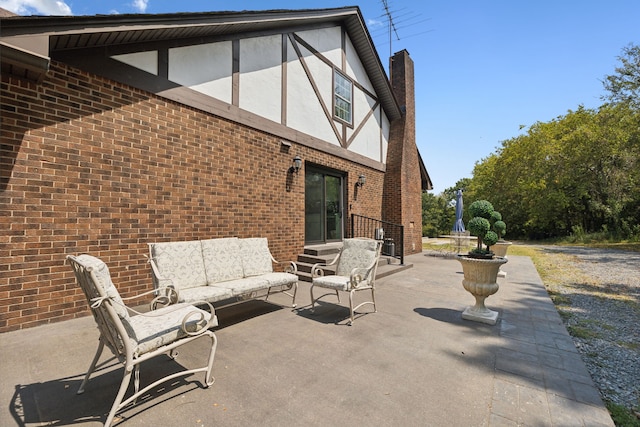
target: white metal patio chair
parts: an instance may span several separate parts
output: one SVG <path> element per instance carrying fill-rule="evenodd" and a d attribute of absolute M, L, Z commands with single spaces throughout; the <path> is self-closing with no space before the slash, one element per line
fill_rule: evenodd
<path fill-rule="evenodd" d="M 75 274 L 78 283 L 85 294 L 100 332 L 98 349 L 77 393 L 82 393 L 106 345 L 124 366 L 124 375 L 115 399 L 104 425 L 110 427 L 116 413 L 156 386 L 169 380 L 199 372 L 205 372 L 204 387 L 213 384 L 212 368 L 218 339 L 208 328 L 217 326 L 217 317 L 209 303 L 210 313 L 190 304 L 175 304 L 145 313 L 138 313 L 126 306 L 123 301 L 155 292 L 153 290 L 131 298 L 122 299 L 111 279 L 107 265 L 98 258 L 84 254 L 77 256 L 67 256 Z M 167 352 L 172 359 L 177 355 L 176 348 L 202 337 L 210 337 L 211 345 L 207 364 L 203 367 L 185 370 L 166 376 L 139 390 L 139 368 L 141 363 Z M 131 380 L 132 373 L 134 373 L 134 391 L 131 396 L 123 400 Z M 152 306 L 166 302 L 167 296 L 162 296 L 160 301 L 153 300 Z M 129 311 L 137 314 L 130 317 Z"/>
<path fill-rule="evenodd" d="M 315 303 L 324 296 L 333 294 L 333 292 L 326 293 L 315 299 L 313 292 L 316 287 L 334 290 L 340 303 L 339 291 L 349 292 L 350 319 L 348 324 L 352 325 L 354 318 L 354 312 L 363 306 L 369 304 L 373 305 L 374 312 L 377 311 L 375 299 L 375 276 L 382 246 L 382 242 L 377 240 L 361 238 L 344 239 L 342 249 L 329 264 L 315 264 L 312 268 L 312 284 L 310 288 L 312 313 L 315 309 Z M 354 307 L 354 293 L 367 290 L 371 291 L 371 300 L 363 302 Z M 335 274 L 327 275 L 324 268 L 336 265 Z"/>

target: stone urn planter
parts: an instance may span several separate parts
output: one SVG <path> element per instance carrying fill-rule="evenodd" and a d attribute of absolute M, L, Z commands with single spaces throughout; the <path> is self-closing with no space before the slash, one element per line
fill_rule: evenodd
<path fill-rule="evenodd" d="M 508 249 L 512 244 L 512 242 L 504 241 L 498 241 L 498 242 L 494 244 L 491 248 L 495 255 L 495 256 L 502 257 L 506 257 L 506 256 Z"/>
<path fill-rule="evenodd" d="M 463 319 L 479 322 L 491 325 L 495 325 L 498 317 L 498 312 L 491 310 L 486 307 L 484 302 L 487 297 L 496 293 L 499 288 L 497 281 L 498 273 L 501 266 L 508 261 L 503 257 L 495 257 L 491 259 L 479 259 L 470 257 L 467 255 L 458 255 L 457 258 L 462 265 L 464 276 L 463 283 L 463 287 L 475 297 L 476 302 L 474 306 L 470 306 L 465 309 L 462 314 Z"/>
<path fill-rule="evenodd" d="M 501 240 L 494 244 L 491 248 L 495 255 L 495 256 L 502 257 L 506 258 L 506 255 L 509 248 L 512 244 L 512 242 Z M 506 277 L 506 272 L 505 272 L 500 269 L 498 273 L 498 277 Z"/>

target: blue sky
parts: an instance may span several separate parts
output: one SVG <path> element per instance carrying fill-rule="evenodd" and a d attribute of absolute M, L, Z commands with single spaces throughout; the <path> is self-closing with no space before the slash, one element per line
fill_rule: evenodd
<path fill-rule="evenodd" d="M 607 74 L 613 74 L 623 47 L 640 42 L 640 0 L 462 0 L 432 1 L 387 0 L 397 31 L 392 37 L 391 52 L 406 49 L 415 63 L 417 142 L 437 194 L 465 177 L 470 177 L 475 163 L 495 151 L 504 140 L 517 136 L 537 121 L 547 122 L 583 105 L 588 108 L 595 108 L 602 104 L 603 87 L 601 82 Z M 106 1 L 86 0 L 0 0 L 0 7 L 22 14 L 81 15 L 124 13 L 157 13 L 241 10 L 330 8 L 356 5 L 360 7 L 383 64 L 387 64 L 390 51 L 389 38 L 382 0 L 325 0 L 321 1 L 253 0 L 216 1 L 212 0 L 123 0 Z"/>

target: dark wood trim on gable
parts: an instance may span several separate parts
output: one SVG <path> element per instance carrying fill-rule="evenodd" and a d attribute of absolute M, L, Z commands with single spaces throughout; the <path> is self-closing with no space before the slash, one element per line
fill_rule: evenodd
<path fill-rule="evenodd" d="M 298 35 L 295 33 L 291 33 L 295 39 L 297 43 L 298 43 L 308 50 L 315 56 L 328 66 L 330 67 L 334 67 L 334 64 L 317 50 Z"/>
<path fill-rule="evenodd" d="M 349 143 L 347 140 L 347 128 L 350 127 L 352 128 L 355 117 L 354 113 L 355 101 L 354 103 L 353 83 L 353 79 L 349 79 L 352 85 L 351 102 L 351 123 L 342 122 L 343 142 L 343 146 L 347 149 Z M 341 28 L 341 62 L 340 69 L 344 76 L 347 77 L 346 70 L 347 57 L 346 52 L 346 30 L 343 28 Z M 333 94 L 334 101 L 335 103 L 335 94 Z"/>
<path fill-rule="evenodd" d="M 378 111 L 378 120 L 380 124 L 379 131 L 379 137 L 380 155 L 380 159 L 385 158 L 384 148 L 384 141 L 383 120 L 382 121 L 383 114 L 383 110 L 381 107 Z"/>
<path fill-rule="evenodd" d="M 333 115 L 326 105 L 322 98 L 320 91 L 311 73 L 298 44 L 297 43 L 293 34 L 290 34 L 289 38 L 308 79 L 324 112 L 326 117 L 334 132 L 334 133 L 342 146 L 344 142 L 344 138 L 341 135 L 335 124 L 333 119 Z"/>
<path fill-rule="evenodd" d="M 379 102 L 377 100 L 373 107 L 369 110 L 367 114 L 362 120 L 357 128 L 353 133 L 347 142 L 345 148 L 348 148 L 364 126 L 373 114 L 378 107 L 379 106 Z"/>
<path fill-rule="evenodd" d="M 232 105 L 239 106 L 240 88 L 240 40 L 235 38 L 232 42 Z"/>
<path fill-rule="evenodd" d="M 166 47 L 158 50 L 158 62 L 157 66 L 158 70 L 158 76 L 164 78 L 168 80 L 169 74 L 169 51 Z"/>
<path fill-rule="evenodd" d="M 288 52 L 287 48 L 288 44 L 288 38 L 287 34 L 282 34 L 281 41 L 282 56 L 281 59 L 282 63 L 281 70 L 281 124 L 286 125 L 287 123 L 287 94 L 288 96 L 287 88 Z"/>
<path fill-rule="evenodd" d="M 111 58 L 101 52 L 105 49 L 94 49 L 93 54 L 79 55 L 66 53 L 57 53 L 53 59 L 70 65 L 79 69 L 123 83 L 153 93 L 158 93 L 165 90 L 181 86 L 174 82 L 172 82 L 165 77 L 154 75 Z"/>
<path fill-rule="evenodd" d="M 342 28 L 341 35 L 341 63 L 340 68 L 342 72 L 346 74 L 346 40 L 347 36 L 346 32 L 344 28 Z"/>

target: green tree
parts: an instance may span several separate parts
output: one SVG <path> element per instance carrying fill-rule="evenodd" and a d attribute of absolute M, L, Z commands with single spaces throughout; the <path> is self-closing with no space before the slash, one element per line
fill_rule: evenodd
<path fill-rule="evenodd" d="M 455 210 L 451 208 L 447 199 L 444 194 L 440 195 L 434 195 L 430 193 L 422 193 L 422 235 L 426 237 L 436 237 L 443 234 L 447 234 L 451 228 L 455 217 Z"/>
<path fill-rule="evenodd" d="M 504 141 L 495 152 L 475 164 L 472 177 L 464 186 L 466 200 L 491 200 L 509 220 L 509 236 L 536 238 L 567 236 L 575 230 L 581 230 L 588 233 L 604 231 L 613 237 L 640 239 L 640 47 L 631 45 L 624 49 L 614 74 L 607 76 L 603 83 L 608 94 L 602 98 L 608 102 L 598 108 L 588 109 L 582 106 L 548 122 L 536 122 L 525 133 Z"/>
<path fill-rule="evenodd" d="M 617 74 L 607 75 L 603 83 L 604 87 L 609 93 L 601 98 L 612 103 L 627 103 L 636 109 L 640 108 L 640 46 L 631 44 L 622 49 L 622 54 L 617 59 L 622 63 L 615 70 Z"/>

